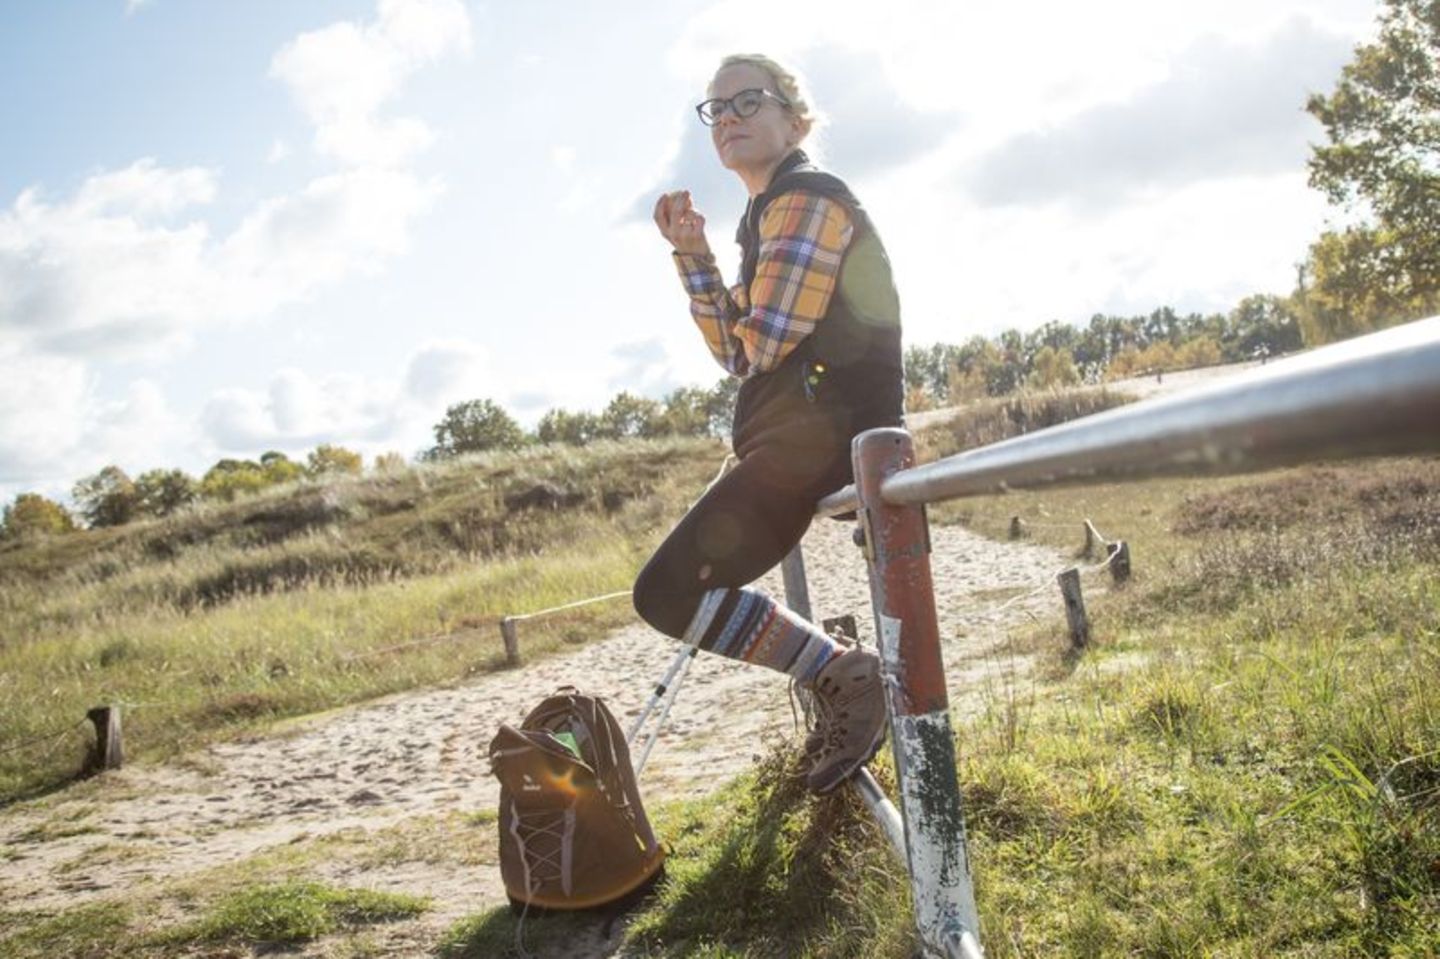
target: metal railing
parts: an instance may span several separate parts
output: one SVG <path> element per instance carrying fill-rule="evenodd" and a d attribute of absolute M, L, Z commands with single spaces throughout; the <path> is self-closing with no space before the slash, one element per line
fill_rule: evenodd
<path fill-rule="evenodd" d="M 971 880 L 931 576 L 924 504 L 1013 488 L 1138 478 L 1177 472 L 1230 473 L 1324 459 L 1440 451 L 1440 317 L 1433 317 L 1289 358 L 1206 386 L 1125 406 L 916 467 L 909 433 L 898 429 L 871 430 L 856 437 L 852 447 L 857 483 L 823 499 L 816 512 L 825 517 L 858 510 L 858 536 L 868 559 L 876 632 L 887 686 L 894 755 L 903 814 L 903 831 L 895 829 L 896 809 L 867 777 L 855 783 L 908 864 L 919 933 L 926 955 L 980 957 L 979 924 Z M 798 570 L 797 599 L 804 595 L 803 560 L 795 553 L 786 589 Z"/>
<path fill-rule="evenodd" d="M 1125 406 L 960 454 L 895 475 L 885 482 L 881 494 L 886 503 L 912 505 L 1076 479 L 1095 481 L 1186 471 L 1232 472 L 1320 459 L 1421 451 L 1440 447 L 1440 317 L 1434 317 L 1287 358 L 1206 386 Z M 855 488 L 851 485 L 823 499 L 818 510 L 823 516 L 847 512 L 857 507 Z"/>

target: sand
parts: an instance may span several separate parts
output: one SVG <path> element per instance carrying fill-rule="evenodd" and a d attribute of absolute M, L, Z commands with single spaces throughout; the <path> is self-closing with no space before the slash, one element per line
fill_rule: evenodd
<path fill-rule="evenodd" d="M 132 766 L 107 775 L 104 788 L 64 793 L 0 812 L 0 842 L 12 858 L 4 864 L 0 890 L 9 908 L 50 911 L 124 895 L 133 887 L 191 876 L 274 848 L 343 830 L 379 831 L 427 815 L 496 808 L 499 786 L 489 774 L 483 752 L 500 722 L 517 723 L 539 699 L 567 683 L 604 697 L 627 728 L 679 647 L 638 622 L 574 652 L 482 677 L 463 686 L 409 692 L 288 724 L 284 732 L 208 747 L 174 764 Z M 1031 614 L 1061 621 L 1058 589 L 1043 588 L 1068 560 L 1047 547 L 990 541 L 959 528 L 932 529 L 932 565 L 952 704 L 962 715 L 996 701 L 997 690 L 1023 681 L 1029 663 L 999 653 L 1005 626 Z M 697 658 L 641 780 L 647 803 L 706 794 L 751 765 L 776 740 L 796 735 L 785 677 L 706 654 Z M 459 870 L 418 862 L 364 870 L 337 863 L 322 872 L 334 882 L 431 896 L 437 906 L 423 921 L 395 924 L 385 954 L 427 954 L 442 929 L 456 919 L 505 902 L 497 867 Z M 854 613 L 864 642 L 874 643 L 864 560 L 851 539 L 852 524 L 818 520 L 803 544 L 815 617 Z M 41 840 L 34 830 L 68 822 L 84 823 L 81 834 Z M 784 595 L 778 569 L 758 584 L 773 595 Z M 1037 586 L 1042 592 L 995 612 L 1007 600 Z M 573 954 L 608 954 L 599 942 Z"/>

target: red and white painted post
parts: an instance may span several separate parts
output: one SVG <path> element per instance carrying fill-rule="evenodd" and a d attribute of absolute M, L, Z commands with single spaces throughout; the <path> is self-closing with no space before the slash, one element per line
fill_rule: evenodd
<path fill-rule="evenodd" d="M 980 958 L 979 931 L 961 804 L 929 556 L 928 524 L 923 506 L 892 506 L 881 500 L 880 487 L 890 475 L 915 465 L 912 437 L 901 428 L 867 430 L 853 440 L 852 453 L 882 668 L 887 686 L 894 756 L 901 794 L 909 870 L 918 929 L 927 955 Z"/>

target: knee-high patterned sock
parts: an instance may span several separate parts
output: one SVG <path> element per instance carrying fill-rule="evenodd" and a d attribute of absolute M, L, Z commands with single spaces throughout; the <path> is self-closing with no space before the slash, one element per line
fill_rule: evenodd
<path fill-rule="evenodd" d="M 699 644 L 700 648 L 735 659 L 758 664 L 789 674 L 803 685 L 809 685 L 826 664 L 844 652 L 844 648 L 807 621 L 762 593 L 747 588 L 731 589 L 713 589 L 705 594 L 685 634 L 685 641 Z"/>

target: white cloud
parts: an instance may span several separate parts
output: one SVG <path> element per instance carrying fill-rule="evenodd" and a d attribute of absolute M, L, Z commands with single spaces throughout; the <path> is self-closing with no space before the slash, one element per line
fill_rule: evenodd
<path fill-rule="evenodd" d="M 412 224 L 431 207 L 442 186 L 404 167 L 433 137 L 419 118 L 381 116 L 414 70 L 469 45 L 469 18 L 460 0 L 382 0 L 371 23 L 341 23 L 299 37 L 277 53 L 271 71 L 289 84 L 315 127 L 316 145 L 341 168 L 255 205 L 234 230 L 219 237 L 202 214 L 220 196 L 221 172 L 196 166 L 164 166 L 148 156 L 122 168 L 94 173 L 68 198 L 50 199 L 38 187 L 22 191 L 8 209 L 0 207 L 0 490 L 27 479 L 67 483 L 110 462 L 138 469 L 220 448 L 252 454 L 257 446 L 312 443 L 330 435 L 399 436 L 406 415 L 425 416 L 425 404 L 405 401 L 398 415 L 386 404 L 402 398 L 397 387 L 336 375 L 315 380 L 296 370 L 278 372 L 264 395 L 229 390 L 214 396 L 201 417 L 183 421 L 170 410 L 155 383 L 136 380 L 119 401 L 98 399 L 96 365 L 114 359 L 156 359 L 183 347 L 208 323 L 257 319 L 356 273 L 373 272 L 408 249 Z M 267 159 L 277 163 L 290 149 L 277 138 Z"/>
<path fill-rule="evenodd" d="M 1110 204 L 1126 196 L 1213 177 L 1265 174 L 1302 168 L 1318 127 L 1302 109 L 1307 94 L 1331 81 L 1350 54 L 1347 38 L 1318 31 L 1308 22 L 1297 18 L 1259 44 L 1235 44 L 1208 36 L 1172 60 L 1169 76 L 1123 102 L 1102 105 L 1082 113 L 1053 128 L 1023 133 L 980 158 L 966 180 L 981 202 L 999 203 L 1064 201 Z"/>
<path fill-rule="evenodd" d="M 270 73 L 288 84 L 301 107 L 315 125 L 316 150 L 344 164 L 359 166 L 394 166 L 403 163 L 428 146 L 434 137 L 423 121 L 413 117 L 385 118 L 378 113 L 397 94 L 404 78 L 418 68 L 453 51 L 470 49 L 469 17 L 459 0 L 381 0 L 377 18 L 370 23 L 342 22 L 299 35 L 274 56 Z"/>
<path fill-rule="evenodd" d="M 126 0 L 125 13 L 127 17 L 132 16 L 153 4 L 153 0 Z"/>
<path fill-rule="evenodd" d="M 221 451 L 250 457 L 269 447 L 294 453 L 322 442 L 389 436 L 395 412 L 396 386 L 391 382 L 367 379 L 349 374 L 330 374 L 316 378 L 299 369 L 289 368 L 277 371 L 263 391 L 234 388 L 214 392 L 200 414 L 200 425 L 209 440 Z"/>
<path fill-rule="evenodd" d="M 440 408 L 458 401 L 485 397 L 496 391 L 496 383 L 484 351 L 476 345 L 461 341 L 429 341 L 420 347 L 407 363 L 403 379 L 405 397 L 427 407 Z"/>
<path fill-rule="evenodd" d="M 432 206 L 440 185 L 400 170 L 356 169 L 314 179 L 297 193 L 268 200 L 248 214 L 232 234 L 214 243 L 208 223 L 198 220 L 172 225 L 163 221 L 214 196 L 215 177 L 206 170 L 166 170 L 145 159 L 126 169 L 89 178 L 70 202 L 48 204 L 33 190 L 22 193 L 9 211 L 0 211 L 0 344 L 92 359 L 161 354 L 187 343 L 192 332 L 209 322 L 257 318 L 356 272 L 375 272 L 385 260 L 407 251 L 411 223 Z"/>
<path fill-rule="evenodd" d="M 205 318 L 204 305 L 214 287 L 213 267 L 205 260 L 209 229 L 200 221 L 171 226 L 157 221 L 213 196 L 213 174 L 198 169 L 165 170 L 144 159 L 124 170 L 89 178 L 70 202 L 46 204 L 35 190 L 23 191 L 9 211 L 0 211 L 0 347 L 76 356 L 117 356 L 155 353 L 182 341 L 188 323 Z"/>
<path fill-rule="evenodd" d="M 84 364 L 68 357 L 0 356 L 0 483 L 14 483 L 52 475 L 74 452 L 84 431 L 90 383 Z"/>
<path fill-rule="evenodd" d="M 209 442 L 228 454 L 250 456 L 269 447 L 296 454 L 321 442 L 339 442 L 371 454 L 396 448 L 413 453 L 430 442 L 432 428 L 449 404 L 488 396 L 505 405 L 509 398 L 491 369 L 484 350 L 474 343 L 451 340 L 427 342 L 406 359 L 394 377 L 363 377 L 345 373 L 314 375 L 293 367 L 277 371 L 263 389 L 229 388 L 215 391 L 205 404 L 198 421 Z"/>
<path fill-rule="evenodd" d="M 563 174 L 568 174 L 574 172 L 577 155 L 577 150 L 571 145 L 557 145 L 551 148 L 551 160 L 557 171 Z"/>
<path fill-rule="evenodd" d="M 652 337 L 643 340 L 615 345 L 610 352 L 612 372 L 607 381 L 612 391 L 622 390 L 645 396 L 657 397 L 683 384 L 676 376 L 676 367 L 671 358 L 669 346 L 663 337 Z"/>
<path fill-rule="evenodd" d="M 273 165 L 282 162 L 291 155 L 291 149 L 288 144 L 282 139 L 277 138 L 273 141 L 269 150 L 266 155 L 266 162 Z"/>
<path fill-rule="evenodd" d="M 123 464 L 134 476 L 147 469 L 170 465 L 174 449 L 190 447 L 196 439 L 194 428 L 170 406 L 161 386 L 151 379 L 143 378 L 131 382 L 122 398 L 116 401 L 93 404 L 87 411 L 88 419 L 81 448 L 83 456 L 77 456 L 71 475 L 76 476 L 92 473 L 107 463 Z"/>
<path fill-rule="evenodd" d="M 209 204 L 217 193 L 218 173 L 213 170 L 195 167 L 179 169 L 160 168 L 153 158 L 143 158 L 123 170 L 91 176 L 83 184 L 71 206 L 75 214 L 82 217 L 129 214 L 138 219 L 169 217 L 193 206 Z"/>
<path fill-rule="evenodd" d="M 251 213 L 215 252 L 221 300 L 229 313 L 243 316 L 264 314 L 285 303 L 303 299 L 318 288 L 333 283 L 353 272 L 374 272 L 384 259 L 404 253 L 408 248 L 410 222 L 429 209 L 441 190 L 437 181 L 423 181 L 408 172 L 370 168 L 352 170 L 312 180 L 301 192 L 268 201 Z"/>
<path fill-rule="evenodd" d="M 170 408 L 160 386 L 150 379 L 135 379 L 116 401 L 97 400 L 94 380 L 84 363 L 68 357 L 11 357 L 0 359 L 0 499 L 31 490 L 52 496 L 64 496 L 76 480 L 109 464 L 119 465 L 133 474 L 173 460 L 174 449 L 190 447 L 195 441 L 194 429 Z"/>

